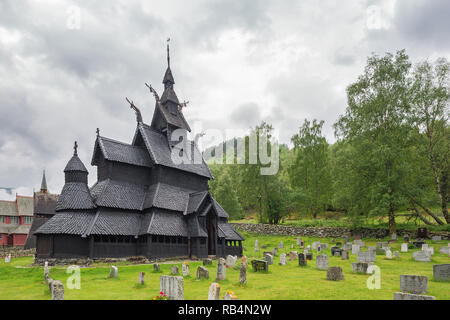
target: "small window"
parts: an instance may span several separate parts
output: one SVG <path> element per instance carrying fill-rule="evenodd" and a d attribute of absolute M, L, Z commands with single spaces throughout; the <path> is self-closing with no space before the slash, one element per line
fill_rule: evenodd
<path fill-rule="evenodd" d="M 10 223 L 13 224 L 19 224 L 19 217 L 13 216 L 11 217 L 10 218 Z"/>
<path fill-rule="evenodd" d="M 32 217 L 28 216 L 25 216 L 24 219 L 24 224 L 32 224 Z"/>
<path fill-rule="evenodd" d="M 206 239 L 205 238 L 201 238 L 200 240 L 200 244 L 204 245 L 205 243 L 206 245 Z"/>
<path fill-rule="evenodd" d="M 0 223 L 5 223 L 5 217 L 4 216 L 0 216 Z"/>

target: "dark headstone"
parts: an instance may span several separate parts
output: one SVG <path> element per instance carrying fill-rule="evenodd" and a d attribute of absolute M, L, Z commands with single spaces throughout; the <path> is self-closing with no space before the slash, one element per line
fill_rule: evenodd
<path fill-rule="evenodd" d="M 255 272 L 262 271 L 268 271 L 268 265 L 267 261 L 263 260 L 252 260 L 251 262 L 253 269 Z"/>
<path fill-rule="evenodd" d="M 422 238 L 426 238 L 428 237 L 427 232 L 427 228 L 423 227 L 422 228 L 418 228 L 417 234 L 418 233 L 417 237 Z"/>
<path fill-rule="evenodd" d="M 334 281 L 344 280 L 344 277 L 343 272 L 341 267 L 337 266 L 331 266 L 333 267 L 329 267 L 327 271 L 327 280 Z"/>
<path fill-rule="evenodd" d="M 298 257 L 299 266 L 305 266 L 307 265 L 307 261 L 304 253 L 300 253 L 299 252 Z"/>
<path fill-rule="evenodd" d="M 437 281 L 443 281 L 450 282 L 450 264 L 443 264 L 439 265 L 433 265 L 433 272 L 434 280 Z"/>
<path fill-rule="evenodd" d="M 311 261 L 313 258 L 313 253 L 307 253 L 306 256 L 306 260 L 307 260 Z"/>

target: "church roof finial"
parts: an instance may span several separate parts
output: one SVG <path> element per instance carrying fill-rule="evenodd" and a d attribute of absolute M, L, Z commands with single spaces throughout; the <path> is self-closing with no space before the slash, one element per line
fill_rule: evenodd
<path fill-rule="evenodd" d="M 134 110 L 136 114 L 136 119 L 138 123 L 142 123 L 143 121 L 143 119 L 140 111 L 139 108 L 137 108 L 132 100 L 129 100 L 126 96 L 126 101 L 130 104 L 130 108 Z"/>
<path fill-rule="evenodd" d="M 78 145 L 76 140 L 74 143 L 74 148 L 73 146 L 74 150 L 74 156 L 77 156 L 77 151 Z"/>
<path fill-rule="evenodd" d="M 41 185 L 41 189 L 40 191 L 44 193 L 47 191 L 47 186 L 45 172 L 45 168 L 43 171 L 43 175 Z"/>
<path fill-rule="evenodd" d="M 168 68 L 170 68 L 170 53 L 169 46 L 170 38 L 167 38 L 167 58 Z"/>

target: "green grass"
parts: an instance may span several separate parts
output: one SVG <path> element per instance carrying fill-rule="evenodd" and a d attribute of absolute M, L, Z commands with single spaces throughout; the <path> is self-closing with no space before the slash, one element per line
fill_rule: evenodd
<path fill-rule="evenodd" d="M 274 264 L 270 266 L 268 273 L 254 273 L 250 267 L 247 272 L 247 286 L 239 286 L 239 269 L 228 267 L 225 281 L 220 281 L 222 297 L 226 291 L 231 290 L 241 299 L 311 299 L 315 300 L 332 299 L 364 300 L 383 299 L 392 300 L 394 292 L 399 291 L 401 273 L 428 276 L 428 294 L 435 296 L 439 300 L 450 300 L 450 282 L 437 282 L 433 280 L 433 264 L 450 263 L 450 257 L 439 254 L 439 247 L 448 245 L 443 241 L 430 243 L 436 249 L 431 262 L 417 262 L 412 259 L 412 249 L 407 253 L 400 253 L 400 259 L 386 261 L 382 255 L 377 255 L 376 265 L 381 268 L 381 290 L 367 290 L 366 282 L 370 275 L 351 274 L 351 262 L 356 262 L 356 256 L 351 255 L 349 260 L 344 261 L 337 257 L 330 257 L 330 266 L 342 266 L 346 280 L 337 282 L 326 281 L 326 271 L 315 270 L 315 251 L 313 261 L 308 261 L 308 267 L 299 267 L 297 261 L 288 261 L 287 266 L 278 266 L 279 256 L 274 258 Z M 159 293 L 159 275 L 169 275 L 171 264 L 161 264 L 161 273 L 153 273 L 153 265 L 129 265 L 125 262 L 113 264 L 119 267 L 119 279 L 108 279 L 110 264 L 96 264 L 92 267 L 81 269 L 81 290 L 65 290 L 65 299 L 127 299 L 150 300 Z M 30 267 L 32 257 L 12 258 L 10 265 L 0 261 L 0 299 L 12 300 L 21 299 L 51 299 L 50 294 L 43 280 L 43 267 Z M 289 253 L 290 245 L 296 243 L 296 236 L 256 236 L 244 232 L 246 249 L 244 253 L 250 258 L 261 258 L 263 250 L 269 251 L 282 240 L 286 249 L 279 249 L 279 253 Z M 216 262 L 211 266 L 206 266 L 210 273 L 210 280 L 196 281 L 195 276 L 196 268 L 202 263 L 198 261 L 192 261 L 190 265 L 191 276 L 184 279 L 185 299 L 207 299 L 209 286 L 215 277 Z M 50 272 L 51 278 L 63 281 L 66 288 L 66 280 L 70 275 L 66 273 L 66 267 L 52 267 Z M 330 243 L 330 239 L 303 237 L 309 245 L 314 241 L 320 241 Z M 146 273 L 144 286 L 138 285 L 138 274 L 142 271 Z M 253 251 L 255 239 L 259 240 L 260 250 L 257 254 Z M 400 241 L 391 245 L 393 249 L 400 251 Z M 365 239 L 366 245 L 375 245 L 376 240 Z M 267 249 L 262 249 L 261 245 L 268 245 Z M 330 256 L 330 249 L 324 251 Z M 182 261 L 177 261 L 180 268 Z"/>

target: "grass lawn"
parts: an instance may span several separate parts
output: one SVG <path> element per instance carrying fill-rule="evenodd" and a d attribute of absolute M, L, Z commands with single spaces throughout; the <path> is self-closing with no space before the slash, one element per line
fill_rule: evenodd
<path fill-rule="evenodd" d="M 392 300 L 394 292 L 399 291 L 400 274 L 423 275 L 428 277 L 428 295 L 434 296 L 439 300 L 450 300 L 450 282 L 437 282 L 433 280 L 433 264 L 450 263 L 450 257 L 439 254 L 439 247 L 447 245 L 447 242 L 427 242 L 436 249 L 431 262 L 417 262 L 412 259 L 412 249 L 407 253 L 400 253 L 400 258 L 395 260 L 385 260 L 383 255 L 377 255 L 376 265 L 381 268 L 381 289 L 369 290 L 366 285 L 369 275 L 351 274 L 351 262 L 356 262 L 356 256 L 351 255 L 349 260 L 343 260 L 339 257 L 331 257 L 330 249 L 324 251 L 330 256 L 329 266 L 342 266 L 346 280 L 337 282 L 326 281 L 326 271 L 315 270 L 315 251 L 313 261 L 308 261 L 308 267 L 299 267 L 297 261 L 288 261 L 287 266 L 279 266 L 279 254 L 291 252 L 290 245 L 296 243 L 296 237 L 282 236 L 256 236 L 246 233 L 242 233 L 246 238 L 245 245 L 247 249 L 244 254 L 251 258 L 261 258 L 263 250 L 269 251 L 282 240 L 286 249 L 279 249 L 273 265 L 269 266 L 269 273 L 254 273 L 250 266 L 247 272 L 247 286 L 239 286 L 239 269 L 229 268 L 226 275 L 227 280 L 219 282 L 221 286 L 221 298 L 228 289 L 232 291 L 241 299 L 310 299 L 314 300 L 333 299 L 355 300 L 366 299 L 383 299 Z M 114 264 L 119 267 L 119 279 L 108 279 L 110 265 L 98 264 L 88 268 L 81 268 L 81 289 L 65 290 L 65 299 L 143 299 L 150 300 L 159 293 L 159 275 L 169 275 L 172 263 L 161 264 L 161 273 L 153 273 L 153 265 L 132 265 L 123 262 Z M 3 258 L 0 262 L 0 299 L 6 300 L 25 299 L 51 299 L 50 294 L 43 280 L 43 267 L 31 267 L 32 257 L 12 258 L 12 263 L 5 264 Z M 209 286 L 214 280 L 216 263 L 207 267 L 210 273 L 210 280 L 196 281 L 195 276 L 197 267 L 203 263 L 199 261 L 190 261 L 191 276 L 184 279 L 185 299 L 207 299 Z M 66 280 L 70 275 L 66 273 L 66 267 L 52 267 L 50 272 L 51 278 L 63 281 L 66 288 Z M 330 239 L 302 237 L 308 245 L 317 240 L 330 244 Z M 138 275 L 141 271 L 146 273 L 145 286 L 137 285 Z M 259 240 L 260 252 L 254 253 L 254 247 L 255 238 Z M 401 241 L 390 245 L 394 250 L 400 251 Z M 376 239 L 365 239 L 366 245 L 375 245 Z M 268 245 L 267 249 L 261 249 L 261 245 Z M 180 268 L 182 261 L 176 261 Z"/>

